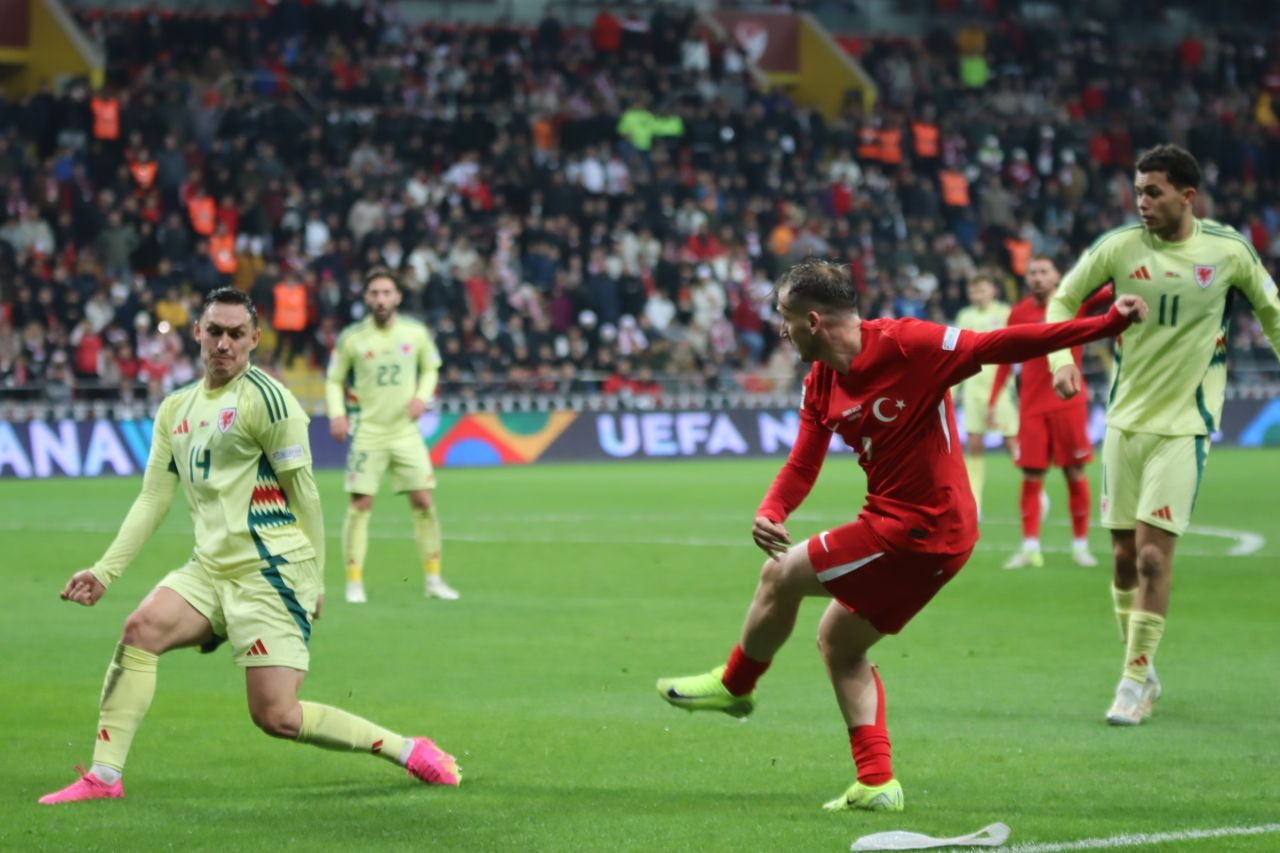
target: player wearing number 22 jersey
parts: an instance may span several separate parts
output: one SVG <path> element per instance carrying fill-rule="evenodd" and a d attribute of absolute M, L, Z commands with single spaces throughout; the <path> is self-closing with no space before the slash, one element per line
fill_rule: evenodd
<path fill-rule="evenodd" d="M 738 643 L 724 666 L 701 675 L 658 680 L 657 691 L 668 703 L 691 710 L 719 710 L 741 718 L 755 709 L 755 685 L 791 632 L 804 596 L 831 597 L 819 629 L 819 644 L 845 720 L 858 780 L 827 809 L 903 810 L 903 791 L 892 771 L 881 684 L 865 654 L 883 635 L 897 633 L 962 567 L 978 539 L 977 511 L 965 468 L 949 388 L 980 371 L 982 364 L 1018 361 L 1062 347 L 1117 334 L 1129 324 L 1128 315 L 1146 307 L 1133 297 L 1118 304 L 1105 316 L 1055 324 L 1017 326 L 981 333 L 912 320 L 862 320 L 846 268 L 814 259 L 787 271 L 777 287 L 783 334 L 812 367 L 805 380 L 796 443 L 759 507 L 752 534 L 756 544 L 769 554 Z M 867 477 L 867 499 L 856 519 L 793 545 L 783 523 L 810 493 L 835 433 L 856 452 Z"/>
<path fill-rule="evenodd" d="M 346 600 L 354 604 L 367 602 L 363 579 L 370 513 L 383 473 L 390 470 L 393 489 L 408 496 L 413 518 L 414 534 L 424 572 L 424 595 L 452 601 L 460 596 L 441 576 L 441 532 L 432 494 L 436 481 L 427 449 L 417 423 L 433 400 L 441 359 L 426 327 L 398 312 L 402 292 L 395 272 L 378 267 L 364 277 L 364 301 L 370 315 L 342 332 L 332 355 L 326 382 L 326 403 L 331 435 L 340 442 L 350 439 L 345 486 L 351 497 L 343 527 L 342 539 L 347 578 Z M 353 396 L 358 400 L 359 410 L 348 410 L 347 379 Z"/>

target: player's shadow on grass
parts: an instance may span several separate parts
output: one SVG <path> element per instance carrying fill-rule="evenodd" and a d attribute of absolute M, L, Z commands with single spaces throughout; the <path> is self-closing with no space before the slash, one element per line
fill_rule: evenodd
<path fill-rule="evenodd" d="M 454 793 L 456 789 L 445 786 L 429 786 L 410 779 L 398 779 L 379 784 L 361 782 L 339 783 L 319 783 L 309 786 L 296 785 L 278 789 L 283 793 L 310 801 L 328 799 L 345 801 L 353 798 L 368 797 L 386 798 L 401 797 L 407 794 L 416 795 L 427 789 L 447 795 Z M 468 779 L 463 784 L 468 784 L 472 781 Z"/>

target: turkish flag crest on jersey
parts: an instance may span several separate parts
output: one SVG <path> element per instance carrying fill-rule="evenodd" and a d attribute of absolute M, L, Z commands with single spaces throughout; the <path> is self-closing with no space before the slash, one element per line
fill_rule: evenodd
<path fill-rule="evenodd" d="M 217 424 L 219 429 L 222 433 L 226 433 L 231 427 L 235 421 L 237 412 L 236 407 L 222 409 L 219 413 Z"/>

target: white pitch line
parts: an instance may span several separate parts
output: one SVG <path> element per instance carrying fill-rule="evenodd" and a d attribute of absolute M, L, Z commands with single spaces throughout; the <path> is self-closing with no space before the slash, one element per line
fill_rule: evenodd
<path fill-rule="evenodd" d="M 1064 851 L 1107 849 L 1212 838 L 1240 837 L 1280 832 L 1280 822 L 1253 826 L 1244 826 L 1202 830 L 1189 830 L 1159 833 L 1123 835 L 1066 842 L 1015 844 L 1009 848 L 1009 853 L 1058 853 Z"/>
<path fill-rule="evenodd" d="M 485 544 L 531 544 L 702 547 L 726 548 L 751 544 L 748 537 L 646 536 L 624 536 L 592 535 L 575 532 L 567 534 L 548 533 L 524 534 L 481 532 L 460 532 L 446 523 L 444 540 Z M 480 517 L 496 525 L 506 522 L 543 524 L 559 522 L 579 524 L 590 522 L 620 522 L 642 520 L 634 516 L 613 516 L 602 514 L 571 514 L 562 515 L 548 514 L 514 514 Z M 118 526 L 98 522 L 40 523 L 32 524 L 10 519 L 0 521 L 0 530 L 93 533 L 109 534 L 117 532 Z M 1227 552 L 1227 556 L 1247 556 L 1258 552 L 1267 542 L 1262 535 L 1248 531 L 1192 526 L 1188 532 L 1230 539 L 1235 543 Z M 1221 551 L 1181 546 L 1177 551 L 1178 556 L 1213 558 L 1224 556 Z M 376 528 L 368 533 L 372 538 L 390 540 L 407 538 L 408 533 L 400 529 Z M 975 550 L 981 553 L 1010 552 L 1015 546 L 979 542 Z M 1046 553 L 1070 553 L 1068 546 L 1044 544 L 1041 549 Z M 813 514 L 801 520 L 814 521 L 824 519 L 846 521 L 846 516 Z M 1011 525 L 1020 524 L 1018 520 L 993 518 L 984 520 L 984 524 Z M 160 530 L 158 535 L 190 535 L 188 530 Z M 711 514 L 694 516 L 693 519 L 725 520 Z M 645 521 L 664 520 L 656 516 L 644 517 Z M 479 520 L 476 516 L 469 516 L 466 521 L 473 522 Z M 678 518 L 686 521 L 692 518 L 686 514 Z M 740 521 L 740 515 L 725 516 Z"/>

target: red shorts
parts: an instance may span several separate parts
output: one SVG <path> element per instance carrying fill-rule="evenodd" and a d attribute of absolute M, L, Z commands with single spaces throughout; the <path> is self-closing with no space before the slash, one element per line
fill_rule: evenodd
<path fill-rule="evenodd" d="M 959 554 L 936 554 L 910 550 L 910 539 L 902 525 L 893 520 L 863 515 L 853 522 L 811 537 L 808 541 L 808 555 L 819 579 L 836 600 L 851 611 L 865 618 L 881 634 L 897 634 L 964 565 L 972 549 Z"/>
<path fill-rule="evenodd" d="M 1073 407 L 1052 412 L 1021 417 L 1017 439 L 1014 449 L 1014 462 L 1020 469 L 1045 470 L 1052 466 L 1065 467 L 1082 465 L 1092 460 L 1093 454 L 1087 431 L 1087 410 L 1082 407 Z"/>

